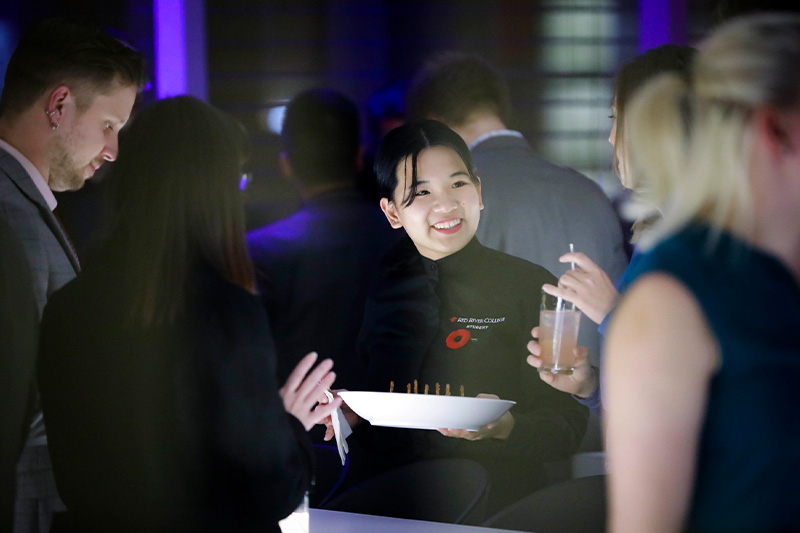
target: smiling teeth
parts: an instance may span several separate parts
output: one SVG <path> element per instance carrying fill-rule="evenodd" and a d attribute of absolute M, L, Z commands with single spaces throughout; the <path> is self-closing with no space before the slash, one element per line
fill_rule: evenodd
<path fill-rule="evenodd" d="M 435 229 L 449 229 L 456 226 L 461 223 L 461 219 L 455 219 L 450 221 L 434 224 Z"/>

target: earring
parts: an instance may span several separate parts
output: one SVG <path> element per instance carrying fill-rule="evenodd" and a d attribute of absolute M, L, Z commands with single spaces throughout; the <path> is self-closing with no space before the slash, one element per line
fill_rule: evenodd
<path fill-rule="evenodd" d="M 56 122 L 54 122 L 52 117 L 56 112 L 56 110 L 47 111 L 47 109 L 45 112 L 49 119 L 52 130 L 56 130 L 60 127 L 60 123 Z"/>

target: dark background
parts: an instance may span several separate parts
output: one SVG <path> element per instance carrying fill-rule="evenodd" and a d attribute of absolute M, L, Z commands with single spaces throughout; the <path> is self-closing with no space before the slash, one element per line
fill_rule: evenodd
<path fill-rule="evenodd" d="M 205 5 L 206 48 L 209 102 L 239 117 L 251 134 L 255 152 L 251 161 L 253 180 L 246 194 L 249 227 L 255 227 L 292 213 L 299 202 L 293 186 L 280 177 L 277 166 L 278 136 L 266 127 L 265 114 L 303 89 L 323 85 L 338 89 L 352 98 L 364 112 L 369 95 L 384 85 L 408 78 L 427 56 L 442 50 L 456 50 L 478 53 L 495 64 L 509 80 L 514 114 L 510 127 L 522 131 L 539 151 L 552 160 L 579 169 L 614 194 L 618 184 L 610 172 L 611 150 L 607 141 L 609 125 L 610 81 L 619 65 L 637 54 L 639 43 L 639 0 L 206 0 Z M 143 52 L 154 74 L 153 2 L 140 0 L 28 0 L 7 0 L 0 9 L 0 65 L 3 69 L 19 33 L 35 19 L 55 15 L 72 15 L 95 21 Z M 695 43 L 713 25 L 715 1 L 689 1 L 687 23 L 688 43 Z M 94 203 L 103 176 L 99 176 L 80 192 L 63 194 L 59 199 L 64 207 Z M 69 222 L 81 247 L 92 227 Z M 152 85 L 142 96 L 142 104 L 156 97 Z"/>

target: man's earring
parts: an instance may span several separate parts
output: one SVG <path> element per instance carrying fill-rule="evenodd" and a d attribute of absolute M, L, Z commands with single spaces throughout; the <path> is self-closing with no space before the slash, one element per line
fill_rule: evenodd
<path fill-rule="evenodd" d="M 56 122 L 54 122 L 53 117 L 53 116 L 56 112 L 56 110 L 47 111 L 47 109 L 45 112 L 49 119 L 52 130 L 56 130 L 60 127 L 60 123 Z"/>

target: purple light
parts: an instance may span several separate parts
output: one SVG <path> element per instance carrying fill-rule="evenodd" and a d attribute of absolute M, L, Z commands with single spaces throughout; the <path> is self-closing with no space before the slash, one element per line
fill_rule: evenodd
<path fill-rule="evenodd" d="M 686 0 L 640 0 L 639 49 L 640 53 L 663 44 L 672 44 L 685 45 L 688 39 L 687 24 L 687 9 Z"/>
<path fill-rule="evenodd" d="M 185 29 L 185 23 L 184 0 L 154 0 L 153 10 L 154 14 L 155 38 L 156 94 L 158 99 L 187 93 L 187 63 Z"/>

